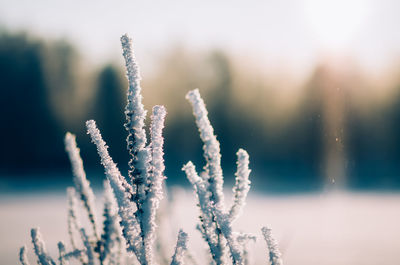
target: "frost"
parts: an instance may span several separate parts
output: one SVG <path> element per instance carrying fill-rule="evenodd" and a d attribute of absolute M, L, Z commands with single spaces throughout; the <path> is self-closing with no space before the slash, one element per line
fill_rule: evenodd
<path fill-rule="evenodd" d="M 22 265 L 29 265 L 28 258 L 27 260 L 26 247 L 24 246 L 20 248 L 19 257 L 19 259 Z"/>
<path fill-rule="evenodd" d="M 100 259 L 103 263 L 108 261 L 109 264 L 120 264 L 123 251 L 123 247 L 126 243 L 122 236 L 122 231 L 120 225 L 120 219 L 116 211 L 117 207 L 114 196 L 113 196 L 111 187 L 108 181 L 104 181 L 104 210 L 103 214 L 104 218 L 103 232 L 101 236 L 101 244 L 103 248 L 101 252 Z"/>
<path fill-rule="evenodd" d="M 94 121 L 91 120 L 86 122 L 86 125 L 93 142 L 97 147 L 98 154 L 105 169 L 105 173 L 109 181 L 117 200 L 119 210 L 119 214 L 121 218 L 121 225 L 123 229 L 123 235 L 127 242 L 129 250 L 134 252 L 140 262 L 144 259 L 142 252 L 142 240 L 140 236 L 140 229 L 138 221 L 134 214 L 136 210 L 130 199 L 129 195 L 124 188 L 124 179 L 109 154 L 107 149 L 108 149 Z"/>
<path fill-rule="evenodd" d="M 81 236 L 83 240 L 83 242 L 85 249 L 86 255 L 88 260 L 87 263 L 89 265 L 94 265 L 94 256 L 93 249 L 90 243 L 88 236 L 87 236 L 84 228 L 81 228 L 80 231 Z"/>
<path fill-rule="evenodd" d="M 283 263 L 281 258 L 281 254 L 279 250 L 278 245 L 276 241 L 273 237 L 271 231 L 271 229 L 267 227 L 263 227 L 262 230 L 263 235 L 265 240 L 267 244 L 268 252 L 268 258 L 270 265 L 282 265 Z"/>
<path fill-rule="evenodd" d="M 150 144 L 146 146 L 147 141 L 144 126 L 144 122 L 146 115 L 142 102 L 139 71 L 133 52 L 131 39 L 124 34 L 121 40 L 126 66 L 129 85 L 125 112 L 127 121 L 125 127 L 128 132 L 127 145 L 131 158 L 128 164 L 130 168 L 128 172 L 132 185 L 126 182 L 108 153 L 107 147 L 93 119 L 86 123 L 88 132 L 96 146 L 110 184 L 117 200 L 123 235 L 128 245 L 128 250 L 133 252 L 141 264 L 154 264 L 154 245 L 156 234 L 156 213 L 163 195 L 164 168 L 163 149 L 164 140 L 162 134 L 166 113 L 164 106 L 154 106 L 150 131 L 151 140 Z"/>
<path fill-rule="evenodd" d="M 187 93 L 186 97 L 189 101 L 191 103 L 199 132 L 204 145 L 203 144 L 204 157 L 206 161 L 205 172 L 205 176 L 208 180 L 212 194 L 212 199 L 216 204 L 223 200 L 223 180 L 221 164 L 221 158 L 219 142 L 214 134 L 214 130 L 208 118 L 208 114 L 207 110 L 198 90 L 198 88 Z"/>
<path fill-rule="evenodd" d="M 67 221 L 68 225 L 68 232 L 70 239 L 71 244 L 74 249 L 78 248 L 77 247 L 77 244 L 74 237 L 74 231 L 79 231 L 80 226 L 78 222 L 78 219 L 76 215 L 77 210 L 76 209 L 75 189 L 71 187 L 67 189 L 68 212 L 68 217 Z"/>
<path fill-rule="evenodd" d="M 249 177 L 251 171 L 249 168 L 249 156 L 247 152 L 240 148 L 237 154 L 238 159 L 237 162 L 236 182 L 233 189 L 234 197 L 234 201 L 233 205 L 230 210 L 229 214 L 229 218 L 233 221 L 240 215 L 245 203 L 246 198 L 250 188 L 250 184 Z"/>
<path fill-rule="evenodd" d="M 187 177 L 193 186 L 199 202 L 199 206 L 201 213 L 198 229 L 209 246 L 212 257 L 216 264 L 225 264 L 225 245 L 228 245 L 233 264 L 244 264 L 243 252 L 234 235 L 232 228 L 232 223 L 239 215 L 244 206 L 246 197 L 250 187 L 249 174 L 249 157 L 246 151 L 240 148 L 237 154 L 238 157 L 236 179 L 236 183 L 233 189 L 234 195 L 234 204 L 227 213 L 223 194 L 223 178 L 221 166 L 221 161 L 220 146 L 210 122 L 208 118 L 208 113 L 198 90 L 198 88 L 189 92 L 186 96 L 192 106 L 200 136 L 204 144 L 203 148 L 206 165 L 203 172 L 198 176 L 193 164 L 190 162 L 183 167 Z"/>
<path fill-rule="evenodd" d="M 130 158 L 128 165 L 128 181 L 122 174 L 108 152 L 108 148 L 94 120 L 86 121 L 87 132 L 95 145 L 107 179 L 104 185 L 104 201 L 102 231 L 95 217 L 95 197 L 85 173 L 79 149 L 73 134 L 67 133 L 65 137 L 65 145 L 72 167 L 74 186 L 67 189 L 68 201 L 68 230 L 71 246 L 67 246 L 62 242 L 58 242 L 58 264 L 63 265 L 74 259 L 83 264 L 91 265 L 98 264 L 104 265 L 128 263 L 132 255 L 142 265 L 152 265 L 163 258 L 154 256 L 156 252 L 161 257 L 160 249 L 166 249 L 161 240 L 156 238 L 157 220 L 157 211 L 163 198 L 164 172 L 164 140 L 163 133 L 166 111 L 162 105 L 153 107 L 149 132 L 151 143 L 147 143 L 145 125 L 146 111 L 142 103 L 139 69 L 133 52 L 132 40 L 125 34 L 121 39 L 128 81 L 127 104 L 125 109 L 127 137 L 127 147 Z M 255 240 L 255 236 L 234 232 L 232 224 L 240 215 L 244 207 L 246 198 L 250 188 L 249 154 L 241 148 L 238 152 L 236 179 L 233 189 L 233 205 L 228 209 L 225 204 L 223 190 L 223 174 L 221 166 L 220 145 L 209 120 L 207 109 L 197 89 L 189 92 L 186 96 L 192 106 L 203 147 L 205 162 L 204 170 L 198 174 L 194 165 L 189 161 L 182 169 L 185 173 L 195 192 L 200 210 L 198 229 L 209 248 L 213 264 L 222 265 L 228 263 L 228 253 L 234 265 L 248 264 L 246 245 L 251 240 Z M 188 235 L 180 229 L 174 253 L 170 264 L 175 265 L 183 264 L 185 254 L 193 265 L 197 263 L 188 250 Z M 51 265 L 56 264 L 47 252 L 38 230 L 32 228 L 31 233 L 34 252 L 40 265 Z M 263 233 L 268 245 L 269 259 L 272 265 L 282 265 L 280 254 L 268 228 L 263 228 Z M 88 233 L 81 223 L 78 214 L 80 207 L 84 209 L 93 233 Z M 18 256 L 22 265 L 29 265 L 26 253 L 26 247 L 22 247 Z"/>
<path fill-rule="evenodd" d="M 255 235 L 243 233 L 241 233 L 235 236 L 239 245 L 241 246 L 243 253 L 244 264 L 246 265 L 250 264 L 249 258 L 248 247 L 249 242 L 252 241 L 256 242 L 256 238 L 257 239 Z"/>
<path fill-rule="evenodd" d="M 133 52 L 132 41 L 126 34 L 121 37 L 121 41 L 123 52 L 123 56 L 125 60 L 126 70 L 129 85 L 127 95 L 127 104 L 125 110 L 126 120 L 125 127 L 128 133 L 127 140 L 127 148 L 131 158 L 128 164 L 130 168 L 128 174 L 134 187 L 139 205 L 144 201 L 146 196 L 145 191 L 145 186 L 147 181 L 150 159 L 149 151 L 145 146 L 147 141 L 144 127 L 144 123 L 146 116 L 146 112 L 142 103 L 142 99 L 140 81 L 141 80 L 138 66 Z"/>
<path fill-rule="evenodd" d="M 76 189 L 80 196 L 80 198 L 87 212 L 89 220 L 92 225 L 94 235 L 98 238 L 97 227 L 94 211 L 94 204 L 95 198 L 89 182 L 86 177 L 86 174 L 83 167 L 83 162 L 80 155 L 80 151 L 76 144 L 75 135 L 70 133 L 66 133 L 65 140 L 65 147 L 70 159 L 72 167 L 74 178 L 73 178 Z"/>
<path fill-rule="evenodd" d="M 244 262 L 241 251 L 238 244 L 236 239 L 233 234 L 231 223 L 228 214 L 224 213 L 220 205 L 212 205 L 212 203 L 209 207 L 213 209 L 213 212 L 217 223 L 220 228 L 223 235 L 226 238 L 230 251 L 233 264 L 238 265 L 244 264 Z"/>
<path fill-rule="evenodd" d="M 187 250 L 187 246 L 188 236 L 186 233 L 181 230 L 180 230 L 178 234 L 178 237 L 176 245 L 174 254 L 172 258 L 171 265 L 183 265 L 184 263 L 184 255 Z"/>
<path fill-rule="evenodd" d="M 203 145 L 204 156 L 206 163 L 203 172 L 198 175 L 192 162 L 188 162 L 182 169 L 186 174 L 187 178 L 194 188 L 200 210 L 200 223 L 197 227 L 209 247 L 212 258 L 216 264 L 227 264 L 224 258 L 225 254 L 225 245 L 229 247 L 230 256 L 233 264 L 247 264 L 248 261 L 246 245 L 249 240 L 256 238 L 246 234 L 237 235 L 233 230 L 232 224 L 240 215 L 244 207 L 246 198 L 250 188 L 249 176 L 251 171 L 249 168 L 249 155 L 245 150 L 239 149 L 237 153 L 237 168 L 235 184 L 233 189 L 234 199 L 232 207 L 227 212 L 223 195 L 223 176 L 221 166 L 220 146 L 207 115 L 207 110 L 198 90 L 198 88 L 189 92 L 186 96 L 192 106 L 197 125 Z"/>
<path fill-rule="evenodd" d="M 222 255 L 218 240 L 218 236 L 215 231 L 217 230 L 216 224 L 213 219 L 213 215 L 212 210 L 209 206 L 210 205 L 209 194 L 206 183 L 203 179 L 199 177 L 192 162 L 189 161 L 183 168 L 185 172 L 187 177 L 193 186 L 199 202 L 199 206 L 201 211 L 201 223 L 198 228 L 209 247 L 213 258 L 217 263 L 223 263 L 223 255 Z"/>
<path fill-rule="evenodd" d="M 38 263 L 41 265 L 54 265 L 56 264 L 53 259 L 49 256 L 46 250 L 45 245 L 41 237 L 41 235 L 38 228 L 34 228 L 32 229 L 31 230 L 31 236 L 35 254 L 36 255 L 38 259 Z"/>
<path fill-rule="evenodd" d="M 166 109 L 162 106 L 154 106 L 153 111 L 151 129 L 151 145 L 149 148 L 151 151 L 151 169 L 148 180 L 147 197 L 143 207 L 143 222 L 144 246 L 146 249 L 147 259 L 151 264 L 153 257 L 151 254 L 155 239 L 156 221 L 156 212 L 159 207 L 160 201 L 163 197 L 162 189 L 163 185 L 164 175 L 163 145 L 164 141 L 162 135 L 162 131 L 164 126 L 164 122 L 166 114 Z"/>
<path fill-rule="evenodd" d="M 65 256 L 66 254 L 66 250 L 65 246 L 63 242 L 60 242 L 56 245 L 58 246 L 59 254 L 59 264 L 61 265 L 65 265 L 67 264 Z"/>

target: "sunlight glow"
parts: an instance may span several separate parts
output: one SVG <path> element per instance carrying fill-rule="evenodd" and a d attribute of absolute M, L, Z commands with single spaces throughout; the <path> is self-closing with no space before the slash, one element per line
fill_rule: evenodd
<path fill-rule="evenodd" d="M 310 25 L 316 33 L 318 40 L 323 45 L 330 49 L 339 49 L 344 47 L 351 39 L 353 34 L 360 29 L 363 23 L 366 20 L 370 10 L 370 0 L 305 0 L 305 14 Z"/>

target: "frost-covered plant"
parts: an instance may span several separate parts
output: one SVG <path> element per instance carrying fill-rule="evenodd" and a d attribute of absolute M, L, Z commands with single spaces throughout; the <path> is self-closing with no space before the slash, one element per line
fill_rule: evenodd
<path fill-rule="evenodd" d="M 129 83 L 127 104 L 125 112 L 127 121 L 125 127 L 128 132 L 127 143 L 127 148 L 131 157 L 128 174 L 130 183 L 124 178 L 108 153 L 108 148 L 97 127 L 95 121 L 91 120 L 86 123 L 88 133 L 95 144 L 107 177 L 105 188 L 104 220 L 103 231 L 99 234 L 94 208 L 95 197 L 87 179 L 74 135 L 67 133 L 65 139 L 65 144 L 72 166 L 74 177 L 74 187 L 68 189 L 68 229 L 72 250 L 67 252 L 64 243 L 59 242 L 59 264 L 65 264 L 70 258 L 75 258 L 84 264 L 120 264 L 124 251 L 131 252 L 135 255 L 140 264 L 154 264 L 154 249 L 156 225 L 156 213 L 163 195 L 162 189 L 164 180 L 163 139 L 162 133 L 166 112 L 164 106 L 155 106 L 151 117 L 150 140 L 148 145 L 144 124 L 146 116 L 142 101 L 139 70 L 133 52 L 131 39 L 125 34 L 121 39 Z M 32 229 L 32 240 L 39 264 L 55 264 L 54 260 L 46 252 L 38 230 Z M 183 256 L 187 246 L 187 234 L 180 230 L 174 256 L 172 258 L 172 264 L 183 264 Z M 85 210 L 93 232 L 89 235 L 79 222 L 77 215 L 77 198 L 79 198 L 82 205 Z M 28 264 L 25 247 L 20 249 L 20 260 L 22 264 Z M 81 238 L 79 246 L 75 237 L 77 234 Z M 114 196 L 117 203 L 115 207 Z M 118 208 L 118 214 L 114 209 Z"/>
<path fill-rule="evenodd" d="M 172 260 L 171 265 L 180 265 L 184 264 L 183 258 L 184 258 L 185 251 L 187 250 L 187 245 L 188 237 L 186 233 L 181 230 L 180 229 L 178 236 L 177 242 L 174 254 L 172 258 Z"/>
<path fill-rule="evenodd" d="M 164 106 L 155 106 L 152 111 L 150 130 L 150 143 L 147 143 L 145 127 L 146 112 L 142 103 L 139 69 L 134 56 L 131 39 L 125 34 L 121 39 L 129 84 L 125 111 L 126 119 L 125 127 L 128 133 L 126 141 L 130 157 L 128 175 L 128 181 L 121 173 L 108 152 L 108 148 L 94 120 L 86 121 L 87 131 L 96 147 L 107 178 L 104 184 L 103 224 L 101 232 L 95 213 L 95 197 L 85 173 L 79 149 L 73 134 L 67 133 L 65 137 L 65 146 L 72 166 L 74 186 L 67 189 L 68 205 L 68 231 L 70 242 L 70 249 L 62 242 L 58 243 L 59 256 L 57 262 L 47 252 L 39 230 L 35 228 L 31 230 L 32 241 L 38 264 L 45 265 L 66 264 L 73 259 L 83 264 L 122 264 L 135 262 L 130 259 L 131 253 L 141 265 L 154 265 L 161 257 L 155 257 L 156 223 L 156 213 L 163 196 L 164 169 L 163 150 L 164 139 L 162 135 L 166 113 Z M 240 148 L 238 154 L 236 180 L 233 190 L 234 195 L 233 204 L 229 209 L 225 206 L 223 188 L 220 147 L 209 120 L 205 105 L 197 89 L 188 93 L 186 98 L 190 101 L 202 141 L 206 164 L 202 173 L 198 175 L 192 162 L 188 162 L 183 168 L 196 193 L 200 210 L 200 223 L 197 227 L 208 245 L 214 265 L 227 264 L 226 257 L 229 249 L 232 264 L 248 264 L 247 255 L 247 243 L 251 240 L 255 240 L 255 236 L 233 231 L 232 225 L 242 211 L 250 187 L 249 174 L 249 157 L 246 151 Z M 174 253 L 169 264 L 176 265 L 184 264 L 184 256 L 187 251 L 188 235 L 180 229 Z M 282 263 L 276 241 L 272 238 L 270 229 L 263 227 L 263 234 L 268 246 L 269 265 L 281 265 Z M 87 231 L 81 223 L 78 215 L 80 206 L 83 209 L 91 227 Z M 20 262 L 24 265 L 29 265 L 25 245 L 19 252 Z"/>
<path fill-rule="evenodd" d="M 223 190 L 223 175 L 221 165 L 221 161 L 220 146 L 210 122 L 208 118 L 208 113 L 204 103 L 199 93 L 198 88 L 189 92 L 186 96 L 192 106 L 197 125 L 203 145 L 204 156 L 206 163 L 204 170 L 199 176 L 192 162 L 189 161 L 183 168 L 189 180 L 193 186 L 197 197 L 200 210 L 200 223 L 197 227 L 209 247 L 213 261 L 217 264 L 226 264 L 226 246 L 228 246 L 231 259 L 233 264 L 247 264 L 247 252 L 246 245 L 250 238 L 255 239 L 251 235 L 245 234 L 240 234 L 233 231 L 232 224 L 238 217 L 243 209 L 250 186 L 249 176 L 251 171 L 249 168 L 249 155 L 245 150 L 239 149 L 237 153 L 237 162 L 236 181 L 233 189 L 234 197 L 233 205 L 229 209 L 225 206 Z M 279 252 L 276 243 L 270 251 L 272 265 L 280 265 Z M 270 232 L 267 242 L 269 247 L 273 241 Z M 264 237 L 265 233 L 263 229 Z"/>
<path fill-rule="evenodd" d="M 282 265 L 283 263 L 281 258 L 281 254 L 279 250 L 278 245 L 276 241 L 272 236 L 271 229 L 267 227 L 263 227 L 262 230 L 263 236 L 267 244 L 268 252 L 267 254 L 269 263 L 272 265 Z"/>
<path fill-rule="evenodd" d="M 150 130 L 151 142 L 146 147 L 147 139 L 144 127 L 144 122 L 146 115 L 142 102 L 139 70 L 132 49 L 132 40 L 124 34 L 121 39 L 123 54 L 126 63 L 127 75 L 129 83 L 127 104 L 125 112 L 127 121 L 125 127 L 128 132 L 127 146 L 131 159 L 129 163 L 130 169 L 128 173 L 131 184 L 126 181 L 109 155 L 106 145 L 94 121 L 90 120 L 86 124 L 88 132 L 96 146 L 107 177 L 117 199 L 123 234 L 128 246 L 128 250 L 134 253 L 141 264 L 152 264 L 154 259 L 153 247 L 155 238 L 156 218 L 156 211 L 162 198 L 162 185 L 164 178 L 163 141 L 162 133 L 166 111 L 162 105 L 153 107 L 152 121 Z"/>

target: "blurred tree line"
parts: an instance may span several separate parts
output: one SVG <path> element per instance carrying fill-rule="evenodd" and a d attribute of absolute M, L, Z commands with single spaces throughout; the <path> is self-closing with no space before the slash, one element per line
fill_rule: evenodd
<path fill-rule="evenodd" d="M 369 89 L 368 78 L 356 68 L 349 70 L 338 70 L 328 63 L 322 61 L 304 83 L 295 85 L 301 89 L 281 91 L 281 83 L 271 77 L 267 70 L 251 66 L 248 62 L 232 57 L 220 50 L 195 52 L 180 46 L 170 48 L 158 61 L 157 67 L 145 75 L 142 82 L 145 108 L 150 111 L 154 104 L 164 104 L 168 111 L 165 134 L 165 149 L 166 173 L 169 183 L 187 183 L 180 167 L 190 159 L 200 168 L 203 164 L 201 143 L 190 107 L 184 98 L 187 91 L 198 87 L 206 101 L 210 119 L 221 143 L 223 167 L 227 182 L 231 182 L 235 171 L 236 151 L 242 147 L 248 151 L 251 157 L 252 183 L 260 190 L 268 189 L 278 191 L 303 190 L 315 190 L 334 182 L 353 188 L 399 189 L 400 182 L 400 79 L 385 85 L 393 91 L 383 100 L 379 101 Z M 95 118 L 110 148 L 110 152 L 124 173 L 128 158 L 125 145 L 124 114 L 126 83 L 123 66 L 112 63 L 101 66 L 85 65 L 78 51 L 66 40 L 46 40 L 23 33 L 12 33 L 2 30 L 0 34 L 0 82 L 3 94 L 0 98 L 1 118 L 1 129 L 0 174 L 3 178 L 36 172 L 69 172 L 70 168 L 63 146 L 63 136 L 67 130 L 76 134 L 86 169 L 101 177 L 102 170 L 95 149 L 85 132 L 84 121 Z"/>

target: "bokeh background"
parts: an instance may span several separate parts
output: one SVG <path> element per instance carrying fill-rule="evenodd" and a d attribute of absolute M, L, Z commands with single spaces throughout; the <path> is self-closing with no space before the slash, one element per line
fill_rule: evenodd
<path fill-rule="evenodd" d="M 125 32 L 133 36 L 136 55 L 141 67 L 144 102 L 147 111 L 155 104 L 164 104 L 168 111 L 165 132 L 165 154 L 167 185 L 186 187 L 189 183 L 180 169 L 190 159 L 200 168 L 203 163 L 202 146 L 189 105 L 184 96 L 190 89 L 199 88 L 208 108 L 209 116 L 221 145 L 223 166 L 227 188 L 234 182 L 235 154 L 238 148 L 245 148 L 250 153 L 253 189 L 261 196 L 275 195 L 282 199 L 295 201 L 296 196 L 312 196 L 306 209 L 319 202 L 318 198 L 332 191 L 347 192 L 341 202 L 349 200 L 355 209 L 364 202 L 377 207 L 364 210 L 370 213 L 387 204 L 387 214 L 399 210 L 400 170 L 400 34 L 398 30 L 400 3 L 395 0 L 330 0 L 200 1 L 50 1 L 0 0 L 0 183 L 1 215 L 13 223 L 12 206 L 33 194 L 62 194 L 67 186 L 72 184 L 70 165 L 63 147 L 63 138 L 66 131 L 76 134 L 89 180 L 99 190 L 104 176 L 95 148 L 86 134 L 84 122 L 94 118 L 110 148 L 110 153 L 124 173 L 127 169 L 126 133 L 123 126 L 127 87 L 119 39 Z M 382 264 L 398 264 L 400 257 L 394 253 L 399 240 L 384 244 L 388 261 Z M 335 264 L 358 264 L 366 248 L 362 248 L 353 262 L 337 260 Z M 305 258 L 307 264 L 331 264 L 315 259 Z M 397 236 L 400 232 L 393 224 L 387 232 Z M 345 211 L 338 207 L 334 215 L 346 217 Z M 348 221 L 355 226 L 361 222 L 358 216 Z M 373 195 L 354 199 L 353 194 L 360 193 Z M 284 230 L 276 220 L 279 235 Z M 379 236 L 372 224 L 369 228 Z"/>

